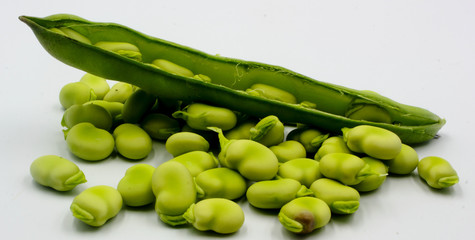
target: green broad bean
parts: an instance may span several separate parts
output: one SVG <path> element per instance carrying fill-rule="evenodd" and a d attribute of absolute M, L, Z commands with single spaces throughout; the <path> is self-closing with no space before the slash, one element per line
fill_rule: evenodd
<path fill-rule="evenodd" d="M 308 196 L 312 196 L 313 192 L 296 180 L 288 178 L 281 178 L 283 179 L 278 179 L 261 181 L 253 183 L 247 190 L 246 195 L 248 202 L 253 206 L 257 208 L 264 209 L 279 209 L 287 203 L 296 198 L 301 197 Z"/>
<path fill-rule="evenodd" d="M 203 82 L 210 83 L 211 83 L 211 79 L 210 77 L 203 74 L 196 74 L 198 75 L 194 75 L 193 78 L 199 80 Z"/>
<path fill-rule="evenodd" d="M 259 121 L 254 127 L 250 129 L 250 139 L 259 142 L 267 147 L 279 144 L 284 140 L 284 126 L 282 122 L 275 116 L 271 115 L 264 118 Z"/>
<path fill-rule="evenodd" d="M 392 122 L 391 116 L 390 116 L 389 112 L 385 109 L 376 105 L 370 104 L 358 104 L 353 107 L 345 114 L 348 118 L 357 120 L 361 120 L 373 122 L 378 122 L 391 124 Z"/>
<path fill-rule="evenodd" d="M 150 136 L 143 129 L 136 125 L 128 123 L 124 123 L 115 128 L 113 134 L 115 141 L 115 146 L 118 152 L 123 156 L 129 159 L 136 160 L 142 159 L 148 156 L 152 150 L 152 140 Z"/>
<path fill-rule="evenodd" d="M 211 198 L 202 200 L 195 204 L 191 205 L 184 215 L 185 219 L 196 229 L 200 231 L 206 231 L 210 230 L 222 234 L 230 234 L 238 231 L 244 223 L 245 219 L 244 212 L 238 204 L 230 200 L 221 198 Z"/>
<path fill-rule="evenodd" d="M 294 104 L 298 103 L 295 97 L 295 96 L 288 92 L 276 87 L 270 86 L 271 85 L 256 83 L 258 84 L 254 84 L 249 88 L 245 91 L 250 95 L 262 97 L 267 99 L 279 101 Z"/>
<path fill-rule="evenodd" d="M 281 209 L 278 215 L 279 220 L 284 227 L 288 230 L 295 233 L 302 234 L 306 234 L 311 232 L 316 229 L 320 228 L 324 226 L 330 221 L 331 217 L 331 211 L 329 207 L 323 200 L 313 197 L 299 197 L 301 198 L 296 198 L 284 205 Z"/>
<path fill-rule="evenodd" d="M 64 111 L 61 123 L 62 127 L 70 128 L 79 123 L 83 122 L 87 122 L 92 123 L 95 127 L 109 131 L 113 124 L 113 119 L 109 111 L 107 111 L 104 107 L 94 104 L 84 104 L 80 105 L 73 105 Z"/>
<path fill-rule="evenodd" d="M 298 181 L 303 185 L 309 188 L 312 183 L 316 180 L 322 177 L 322 175 L 320 172 L 320 163 L 315 160 L 307 158 L 296 158 L 298 159 L 293 159 L 281 164 L 278 171 L 277 176 L 280 178 L 289 178 L 294 179 Z"/>
<path fill-rule="evenodd" d="M 205 170 L 212 169 L 218 167 L 218 161 L 215 157 L 212 152 L 196 151 L 192 151 L 190 152 L 184 153 L 170 160 L 179 162 L 183 164 L 190 172 L 193 178 L 195 177 Z"/>
<path fill-rule="evenodd" d="M 181 76 L 188 77 L 193 77 L 195 76 L 193 72 L 188 69 L 184 67 L 167 60 L 163 59 L 157 59 L 152 62 L 152 65 L 158 68 L 167 72 Z"/>
<path fill-rule="evenodd" d="M 192 204 L 195 203 L 197 194 L 191 174 L 185 166 L 179 162 L 175 161 L 168 161 L 159 165 L 155 170 L 152 177 L 152 189 L 156 199 L 155 206 L 155 210 L 163 222 L 173 226 L 181 225 L 187 223 L 183 216 L 183 215 Z"/>
<path fill-rule="evenodd" d="M 106 109 L 110 114 L 115 123 L 117 121 L 122 112 L 123 107 L 123 103 L 117 102 L 111 102 L 103 100 L 93 100 L 85 103 L 83 104 L 86 105 L 91 104 L 100 106 Z"/>
<path fill-rule="evenodd" d="M 207 130 L 198 130 L 190 127 L 189 125 L 185 124 L 184 124 L 181 129 L 182 132 L 188 132 L 195 133 L 203 137 L 210 144 L 210 148 L 213 147 L 218 144 L 219 141 L 215 132 Z"/>
<path fill-rule="evenodd" d="M 342 136 L 333 136 L 323 141 L 320 147 L 317 151 L 314 157 L 314 159 L 318 161 L 319 160 L 324 156 L 330 153 L 351 153 L 351 152 L 348 148 Z"/>
<path fill-rule="evenodd" d="M 134 91 L 134 86 L 130 84 L 123 82 L 117 82 L 111 87 L 109 92 L 104 96 L 103 100 L 111 102 L 116 102 L 125 103 L 126 100 L 131 96 Z"/>
<path fill-rule="evenodd" d="M 172 135 L 166 140 L 165 145 L 166 150 L 174 157 L 176 157 L 182 154 L 193 151 L 202 151 L 207 152 L 210 146 L 208 141 L 200 135 L 196 133 L 188 132 L 179 132 Z"/>
<path fill-rule="evenodd" d="M 61 27 L 59 28 L 55 28 L 49 29 L 53 31 L 61 34 L 77 41 L 87 44 L 91 44 L 91 42 L 88 38 L 81 34 L 67 27 Z"/>
<path fill-rule="evenodd" d="M 280 144 L 269 147 L 270 150 L 275 154 L 278 159 L 280 163 L 284 163 L 290 160 L 300 158 L 305 158 L 306 156 L 306 150 L 304 146 L 299 142 L 294 140 L 290 140 L 280 143 Z"/>
<path fill-rule="evenodd" d="M 156 167 L 146 164 L 137 164 L 130 167 L 126 170 L 125 175 L 119 182 L 117 186 L 117 189 L 121 195 L 125 205 L 135 207 L 144 206 L 153 203 L 155 199 L 155 196 L 152 190 L 152 177 Z"/>
<path fill-rule="evenodd" d="M 71 190 L 80 184 L 87 182 L 84 174 L 79 168 L 76 164 L 71 161 L 56 155 L 47 155 L 36 158 L 31 164 L 30 167 L 30 173 L 34 180 L 38 183 L 44 186 L 53 188 L 58 191 L 67 191 Z"/>
<path fill-rule="evenodd" d="M 362 161 L 363 159 L 370 167 L 371 171 L 375 173 L 375 175 L 369 176 L 359 183 L 351 186 L 360 192 L 367 192 L 375 190 L 381 186 L 384 182 L 385 181 L 388 174 L 388 168 L 386 164 L 381 161 L 381 160 L 366 156 L 367 157 L 362 157 Z"/>
<path fill-rule="evenodd" d="M 257 123 L 258 122 L 253 120 L 249 120 L 239 124 L 233 128 L 223 133 L 227 139 L 250 139 L 251 137 L 250 131 Z"/>
<path fill-rule="evenodd" d="M 216 198 L 223 198 L 233 200 L 242 197 L 245 193 L 247 188 L 247 184 L 245 179 L 241 175 L 235 171 L 228 168 L 212 168 L 214 169 L 209 169 L 202 172 L 195 177 L 195 184 L 197 192 L 197 197 L 201 199 Z"/>
<path fill-rule="evenodd" d="M 97 97 L 94 92 L 92 88 L 86 84 L 82 82 L 73 82 L 67 84 L 62 87 L 60 91 L 59 96 L 60 103 L 64 109 L 66 109 L 73 105 L 78 104 L 82 104 L 92 100 L 95 100 Z"/>
<path fill-rule="evenodd" d="M 389 173 L 394 174 L 406 175 L 411 173 L 416 169 L 419 162 L 419 157 L 416 151 L 411 147 L 405 144 L 402 144 L 401 150 L 400 152 L 395 158 L 385 161 L 389 168 Z"/>
<path fill-rule="evenodd" d="M 96 128 L 93 124 L 86 122 L 78 123 L 68 130 L 65 133 L 66 142 L 69 149 L 74 155 L 82 159 L 90 161 L 96 161 L 101 160 L 106 158 L 113 152 L 115 143 L 112 135 L 107 131 L 102 129 Z"/>
<path fill-rule="evenodd" d="M 352 154 L 344 153 L 331 153 L 326 155 L 321 159 L 319 163 L 320 171 L 322 174 L 324 176 L 331 179 L 337 180 L 346 185 L 355 185 L 359 183 L 370 176 L 375 175 L 370 166 L 362 159 Z"/>
<path fill-rule="evenodd" d="M 402 144 L 401 140 L 398 135 L 386 129 L 378 127 L 367 125 L 361 125 L 351 128 L 343 128 L 342 130 L 344 139 L 347 144 L 348 148 L 352 151 L 358 153 L 364 153 L 372 157 L 383 160 L 388 160 L 393 158 L 397 156 L 401 150 Z"/>
<path fill-rule="evenodd" d="M 78 81 L 84 83 L 92 88 L 96 96 L 97 101 L 98 100 L 102 100 L 107 93 L 110 89 L 110 87 L 106 79 L 89 73 L 87 73 Z"/>
<path fill-rule="evenodd" d="M 133 123 L 135 124 L 140 122 L 144 117 L 152 108 L 157 100 L 156 96 L 152 95 L 141 89 L 138 89 L 131 94 L 126 100 L 123 107 L 122 114 L 122 119 L 127 123 Z"/>
<path fill-rule="evenodd" d="M 417 168 L 419 176 L 432 188 L 441 189 L 450 187 L 454 185 L 459 182 L 459 178 L 457 173 L 451 165 L 446 159 L 440 157 L 432 156 L 421 158 L 418 164 Z"/>
<path fill-rule="evenodd" d="M 318 149 L 321 145 L 323 141 L 327 139 L 329 136 L 329 134 L 325 134 L 323 133 L 319 130 L 313 128 L 305 127 L 299 127 L 289 132 L 287 136 L 287 140 L 294 140 L 300 142 L 305 148 L 307 153 L 316 153 Z"/>
<path fill-rule="evenodd" d="M 218 127 L 224 131 L 229 130 L 235 127 L 237 123 L 237 118 L 236 114 L 232 111 L 228 109 L 209 105 L 200 103 L 192 103 L 184 108 L 182 111 L 177 111 L 172 114 L 173 117 L 178 118 L 185 120 L 188 125 L 192 128 L 199 130 L 208 130 L 208 127 Z"/>
<path fill-rule="evenodd" d="M 244 177 L 249 180 L 255 181 L 268 180 L 274 178 L 277 174 L 279 162 L 274 153 L 268 148 L 262 144 L 251 140 L 241 139 L 233 140 L 229 140 L 225 138 L 221 129 L 215 128 L 211 128 L 216 131 L 217 131 L 221 148 L 218 158 L 221 165 L 222 166 L 237 170 Z"/>
<path fill-rule="evenodd" d="M 140 126 L 154 139 L 163 141 L 168 139 L 172 135 L 181 131 L 179 122 L 176 119 L 168 117 L 167 115 L 159 113 L 152 113 L 145 116 L 143 120 L 141 121 Z"/>
<path fill-rule="evenodd" d="M 360 194 L 357 190 L 349 186 L 344 185 L 337 181 L 330 179 L 326 178 L 322 178 L 317 180 L 311 185 L 310 190 L 314 193 L 315 197 L 320 199 L 324 201 L 330 208 L 331 212 L 337 214 L 351 214 L 357 211 L 359 207 Z"/>
<path fill-rule="evenodd" d="M 91 226 L 98 227 L 103 225 L 110 219 L 116 216 L 121 210 L 123 203 L 122 197 L 118 190 L 112 187 L 104 185 L 98 185 L 86 189 L 76 196 L 70 206 L 70 209 L 74 217 Z"/>
<path fill-rule="evenodd" d="M 113 52 L 125 57 L 138 61 L 142 61 L 142 55 L 138 47 L 130 43 L 124 42 L 115 42 L 101 41 L 94 44 L 97 47 Z"/>

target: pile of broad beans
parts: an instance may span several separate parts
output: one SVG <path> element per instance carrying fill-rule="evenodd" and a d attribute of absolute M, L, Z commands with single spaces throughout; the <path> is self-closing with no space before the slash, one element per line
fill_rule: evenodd
<path fill-rule="evenodd" d="M 450 187 L 458 182 L 457 173 L 445 159 L 433 155 L 420 159 L 414 148 L 402 143 L 397 135 L 385 129 L 364 125 L 342 129 L 341 136 L 331 135 L 313 127 L 299 125 L 286 127 L 276 116 L 256 118 L 227 109 L 202 103 L 165 100 L 127 83 L 119 82 L 112 85 L 105 79 L 86 73 L 79 81 L 67 84 L 59 91 L 60 103 L 65 108 L 62 123 L 66 145 L 72 154 L 85 161 L 99 161 L 109 158 L 113 152 L 137 163 L 124 171 L 124 175 L 116 187 L 98 185 L 88 188 L 75 197 L 70 207 L 73 216 L 90 226 L 101 226 L 119 213 L 123 206 L 140 207 L 152 204 L 161 221 L 171 226 L 189 225 L 201 231 L 212 231 L 223 234 L 235 233 L 245 223 L 244 211 L 235 201 L 245 197 L 254 208 L 279 210 L 276 218 L 291 232 L 303 234 L 325 226 L 330 222 L 332 215 L 343 215 L 354 214 L 360 206 L 360 193 L 377 190 L 389 175 L 411 175 L 416 169 L 422 180 L 432 188 L 439 189 Z M 30 168 L 31 175 L 37 183 L 61 191 L 69 191 L 78 185 L 86 182 L 86 176 L 73 161 L 54 155 L 46 155 L 34 160 Z M 156 167 L 139 162 L 151 153 L 153 141 L 162 142 L 172 157 Z M 166 60 L 157 60 L 156 65 L 178 74 L 197 76 L 206 81 L 211 80 L 203 75 L 195 75 Z M 271 99 L 282 93 L 262 90 L 267 87 L 259 85 L 248 91 Z M 289 98 L 284 92 L 283 101 Z"/>

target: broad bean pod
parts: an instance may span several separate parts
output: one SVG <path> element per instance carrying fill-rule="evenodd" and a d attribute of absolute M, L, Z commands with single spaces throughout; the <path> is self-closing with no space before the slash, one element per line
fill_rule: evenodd
<path fill-rule="evenodd" d="M 371 91 L 357 90 L 320 81 L 304 76 L 282 67 L 207 54 L 197 50 L 157 38 L 151 37 L 119 24 L 93 22 L 73 15 L 58 14 L 42 18 L 21 15 L 19 19 L 30 27 L 41 44 L 52 56 L 65 63 L 89 73 L 108 79 L 128 82 L 163 98 L 199 102 L 205 102 L 257 117 L 276 115 L 283 123 L 301 123 L 320 127 L 326 131 L 338 134 L 342 128 L 366 124 L 381 127 L 396 133 L 407 144 L 423 142 L 433 138 L 441 127 L 445 124 L 445 120 L 427 110 L 399 103 Z M 316 104 L 317 108 L 308 108 L 301 105 L 250 95 L 245 90 L 257 83 L 263 84 L 285 90 L 296 98 L 298 102 L 309 102 Z M 199 72 L 210 77 L 214 81 L 208 82 L 191 77 L 180 76 L 152 66 L 150 62 L 163 57 L 194 72 Z M 93 45 L 100 41 L 125 42 L 135 44 L 142 54 L 142 62 Z M 377 111 L 385 117 L 383 122 L 377 122 L 372 119 L 360 118 L 357 113 L 371 107 L 371 112 Z M 65 34 L 64 31 L 71 31 L 77 34 Z M 59 33 L 56 29 L 63 29 Z"/>

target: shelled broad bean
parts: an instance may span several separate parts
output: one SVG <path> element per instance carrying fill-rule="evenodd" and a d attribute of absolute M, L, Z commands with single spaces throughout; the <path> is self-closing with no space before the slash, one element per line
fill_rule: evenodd
<path fill-rule="evenodd" d="M 400 142 L 397 136 L 386 130 L 366 126 L 342 129 L 342 136 L 332 136 L 315 128 L 304 127 L 293 129 L 284 141 L 284 126 L 276 116 L 269 116 L 257 122 L 253 117 L 238 124 L 236 112 L 200 103 L 192 103 L 177 111 L 163 112 L 152 106 L 162 101 L 129 84 L 117 83 L 109 89 L 104 84 L 105 80 L 87 73 L 81 80 L 82 94 L 65 93 L 69 86 L 59 95 L 66 113 L 64 121 L 66 141 L 72 153 L 80 158 L 94 161 L 108 158 L 114 150 L 129 159 L 142 160 L 152 149 L 152 140 L 161 141 L 171 156 L 169 160 L 156 166 L 137 164 L 127 170 L 117 187 L 125 205 L 132 206 L 143 206 L 155 202 L 155 210 L 163 221 L 172 226 L 189 224 L 201 231 L 209 230 L 223 234 L 235 233 L 244 223 L 244 212 L 234 201 L 245 194 L 251 206 L 262 209 L 281 209 L 277 217 L 285 228 L 294 233 L 308 233 L 329 223 L 332 213 L 343 214 L 355 213 L 359 206 L 360 193 L 377 189 L 386 179 L 387 172 L 398 174 L 410 174 L 419 165 L 420 176 L 433 188 L 443 188 L 451 186 L 459 180 L 455 172 L 447 162 L 434 157 L 420 163 L 414 149 Z M 118 199 L 114 188 L 98 186 L 82 195 L 102 195 L 114 201 L 110 207 L 86 209 L 93 196 L 80 196 L 74 200 L 71 209 L 76 217 L 90 225 L 100 226 L 119 212 L 122 204 Z M 247 90 L 249 94 L 289 102 L 296 102 L 290 95 L 275 88 L 258 84 Z M 157 59 L 153 64 L 172 73 L 187 77 L 199 78 L 189 70 L 164 59 Z M 141 151 L 132 149 L 130 144 L 118 143 L 118 136 L 123 135 L 121 128 L 134 129 L 136 134 L 148 139 L 135 147 Z M 104 110 L 110 118 L 105 120 L 95 113 L 93 117 L 83 115 L 71 106 L 94 109 L 100 112 Z M 118 46 L 125 46 L 131 51 L 119 52 L 132 57 L 139 56 L 132 46 L 115 43 L 107 46 L 116 51 Z M 217 144 L 208 141 L 198 133 L 218 135 L 221 143 L 218 149 L 212 149 Z M 92 124 L 98 121 L 107 121 L 106 127 L 98 128 Z M 32 176 L 43 185 L 48 185 L 37 180 L 40 170 L 32 170 Z M 137 142 L 127 135 L 124 141 Z M 94 214 L 104 215 L 99 219 L 92 219 Z M 60 187 L 59 191 L 68 190 L 73 187 Z M 105 139 L 98 142 L 92 135 Z M 209 150 L 219 153 L 217 159 Z M 141 107 L 139 113 L 134 111 L 135 106 Z M 78 124 L 83 130 L 72 129 Z M 375 142 L 389 142 L 374 146 Z M 143 98 L 146 106 L 140 106 Z M 283 95 L 274 98 L 271 94 Z M 187 127 L 189 131 L 179 132 Z M 384 140 L 378 140 L 378 133 Z M 314 155 L 315 159 L 305 158 Z M 110 201 L 98 199 L 93 201 Z"/>

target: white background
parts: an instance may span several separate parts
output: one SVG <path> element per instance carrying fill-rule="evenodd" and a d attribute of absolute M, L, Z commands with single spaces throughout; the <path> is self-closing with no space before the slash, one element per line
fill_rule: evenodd
<path fill-rule="evenodd" d="M 441 191 L 433 190 L 423 183 L 416 174 L 404 177 L 390 177 L 379 190 L 362 196 L 360 209 L 352 216 L 334 217 L 327 226 L 306 236 L 297 236 L 288 232 L 280 225 L 275 213 L 256 210 L 243 200 L 239 202 L 245 212 L 246 220 L 240 231 L 225 238 L 235 239 L 467 239 L 475 234 L 473 217 L 475 213 L 474 107 L 475 47 L 475 1 L 441 0 L 303 1 L 299 0 L 285 1 L 217 1 L 204 0 L 196 1 L 50 1 L 3 1 L 0 11 L 1 32 L 0 41 L 0 110 L 1 114 L 0 137 L 1 163 L 0 234 L 8 239 L 181 239 L 219 238 L 216 234 L 199 232 L 190 227 L 172 228 L 162 223 L 151 207 L 138 209 L 124 208 L 118 216 L 99 229 L 90 227 L 73 218 L 68 208 L 74 196 L 86 188 L 101 184 L 116 186 L 126 169 L 135 163 L 114 157 L 98 163 L 90 163 L 76 159 L 68 152 L 62 135 L 60 123 L 62 112 L 58 99 L 59 89 L 67 83 L 79 80 L 83 73 L 56 60 L 42 48 L 28 27 L 17 19 L 19 15 L 28 15 L 42 17 L 57 13 L 72 13 L 93 21 L 115 22 L 134 28 L 147 34 L 192 47 L 213 54 L 279 65 L 320 80 L 359 89 L 370 89 L 401 102 L 426 108 L 447 119 L 447 123 L 440 132 L 440 137 L 416 148 L 420 157 L 435 155 L 448 159 L 460 175 L 460 183 L 449 189 Z M 74 160 L 86 174 L 88 182 L 67 193 L 59 193 L 35 184 L 29 173 L 29 165 L 35 158 L 48 154 L 55 154 Z M 162 143 L 156 143 L 154 152 L 142 162 L 157 165 L 171 157 L 164 149 Z"/>

